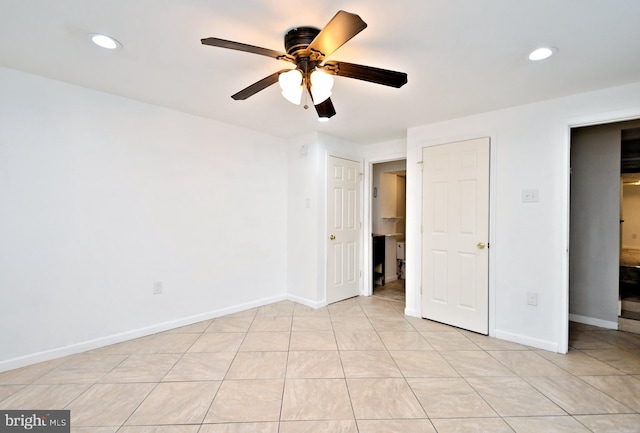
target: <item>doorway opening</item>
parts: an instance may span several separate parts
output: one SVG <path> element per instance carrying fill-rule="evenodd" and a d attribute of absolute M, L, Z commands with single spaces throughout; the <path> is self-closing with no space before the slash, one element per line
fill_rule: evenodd
<path fill-rule="evenodd" d="M 569 266 L 569 317 L 571 321 L 606 328 L 640 333 L 640 235 L 640 120 L 633 120 L 571 129 L 570 235 Z"/>
<path fill-rule="evenodd" d="M 405 269 L 406 231 L 405 227 L 406 205 L 406 159 L 372 164 L 371 222 L 372 236 L 372 295 L 398 301 L 405 302 Z"/>

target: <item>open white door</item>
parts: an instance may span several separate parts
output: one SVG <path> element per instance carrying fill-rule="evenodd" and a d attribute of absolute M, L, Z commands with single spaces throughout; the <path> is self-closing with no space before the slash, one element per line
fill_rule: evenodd
<path fill-rule="evenodd" d="M 422 316 L 426 318 L 483 334 L 488 334 L 488 248 L 489 210 L 489 158 L 490 141 L 489 137 L 423 148 L 423 206 L 422 213 L 423 223 L 422 246 Z"/>
<path fill-rule="evenodd" d="M 328 167 L 328 183 L 327 222 L 328 226 L 327 269 L 327 302 L 331 303 L 359 295 L 359 278 L 360 268 L 359 264 L 360 248 L 360 175 L 361 163 L 330 156 Z"/>

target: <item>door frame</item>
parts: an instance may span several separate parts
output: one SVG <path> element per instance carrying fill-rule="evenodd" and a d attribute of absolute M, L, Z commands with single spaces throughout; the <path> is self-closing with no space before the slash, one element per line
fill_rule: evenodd
<path fill-rule="evenodd" d="M 496 209 L 496 200 L 497 158 L 499 145 L 496 131 L 476 131 L 475 133 L 444 136 L 430 140 L 423 140 L 417 144 L 415 157 L 416 167 L 407 166 L 407 182 L 408 196 L 414 197 L 416 196 L 423 197 L 422 178 L 422 154 L 424 148 L 487 137 L 490 139 L 489 171 L 489 213 L 488 288 L 488 326 L 489 336 L 495 337 L 496 285 L 495 276 L 496 258 L 496 227 L 495 223 Z M 417 245 L 408 246 L 405 252 L 411 261 L 417 262 L 413 265 L 408 264 L 406 278 L 407 314 L 417 317 L 423 317 L 422 306 L 422 241 Z M 407 203 L 407 235 L 421 239 L 422 209 L 422 202 L 415 204 Z M 414 209 L 409 209 L 410 204 Z"/>
<path fill-rule="evenodd" d="M 373 194 L 373 165 L 381 163 L 403 160 L 407 160 L 407 153 L 405 152 L 390 154 L 383 157 L 365 158 L 364 163 L 363 196 L 363 211 L 367 213 L 363 219 L 363 241 L 362 245 L 363 261 L 363 277 L 362 279 L 363 285 L 361 293 L 364 297 L 373 295 L 372 282 L 372 276 L 373 264 L 372 260 L 373 240 L 371 236 L 373 224 L 372 208 L 373 204 L 372 198 Z M 407 305 L 405 300 L 405 312 Z"/>

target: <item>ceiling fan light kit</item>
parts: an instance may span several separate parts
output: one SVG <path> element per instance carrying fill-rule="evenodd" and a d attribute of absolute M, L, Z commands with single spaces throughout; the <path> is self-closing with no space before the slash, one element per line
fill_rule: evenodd
<path fill-rule="evenodd" d="M 358 15 L 340 10 L 323 29 L 312 27 L 299 27 L 290 29 L 285 35 L 284 42 L 286 53 L 259 47 L 212 37 L 201 39 L 202 44 L 252 53 L 262 55 L 295 64 L 295 69 L 282 69 L 262 79 L 233 95 L 233 100 L 243 100 L 278 82 L 281 88 L 283 97 L 296 105 L 300 105 L 305 88 L 311 97 L 320 121 L 326 121 L 336 113 L 331 100 L 334 75 L 361 80 L 398 88 L 407 83 L 407 74 L 405 73 L 337 61 L 324 61 L 327 57 L 368 26 Z"/>

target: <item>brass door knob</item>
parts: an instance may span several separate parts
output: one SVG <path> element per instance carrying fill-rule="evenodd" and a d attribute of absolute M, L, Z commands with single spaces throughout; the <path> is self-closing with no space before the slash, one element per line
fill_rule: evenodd
<path fill-rule="evenodd" d="M 336 237 L 334 235 L 330 235 L 329 239 L 331 240 L 335 240 Z"/>
<path fill-rule="evenodd" d="M 478 242 L 477 245 L 476 245 L 478 249 L 484 249 L 486 245 L 484 243 L 480 242 Z"/>

